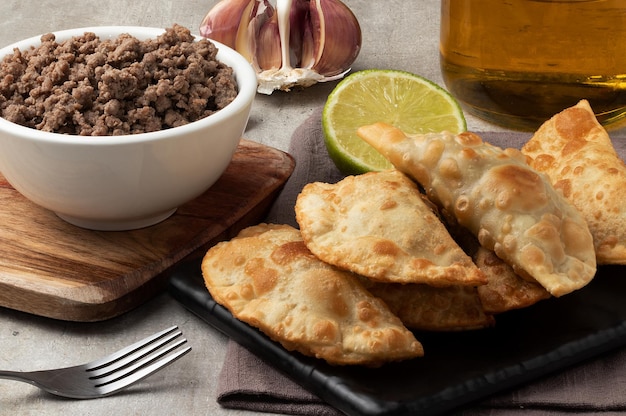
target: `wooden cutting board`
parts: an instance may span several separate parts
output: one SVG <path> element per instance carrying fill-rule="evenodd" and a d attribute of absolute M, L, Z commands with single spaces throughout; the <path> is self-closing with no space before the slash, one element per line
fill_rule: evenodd
<path fill-rule="evenodd" d="M 0 174 L 0 306 L 57 319 L 86 322 L 104 320 L 121 314 L 141 304 L 163 289 L 167 279 L 167 270 L 185 257 L 202 255 L 209 247 L 220 241 L 231 238 L 243 228 L 261 221 L 282 187 L 293 171 L 295 163 L 291 156 L 279 150 L 246 140 L 242 140 L 229 166 L 218 182 L 200 197 L 180 207 L 174 215 L 159 224 L 139 230 L 119 232 L 86 230 L 66 223 L 53 213 L 30 202 L 9 185 Z"/>

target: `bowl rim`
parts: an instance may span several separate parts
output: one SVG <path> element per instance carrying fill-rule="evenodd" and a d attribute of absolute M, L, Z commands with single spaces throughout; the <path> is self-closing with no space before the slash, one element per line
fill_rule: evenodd
<path fill-rule="evenodd" d="M 204 128 L 208 125 L 220 123 L 232 115 L 244 110 L 254 99 L 256 95 L 257 83 L 256 73 L 251 64 L 237 51 L 217 41 L 192 33 L 196 39 L 205 39 L 211 42 L 218 48 L 217 59 L 233 68 L 239 91 L 234 100 L 225 107 L 211 115 L 187 124 L 169 129 L 143 133 L 111 136 L 85 136 L 48 132 L 14 123 L 0 116 L 0 131 L 4 130 L 22 138 L 51 143 L 82 145 L 114 145 L 129 144 L 160 140 L 171 137 L 174 130 L 176 135 L 183 135 Z M 165 28 L 137 26 L 91 26 L 47 32 L 52 33 L 60 40 L 64 40 L 74 36 L 79 36 L 87 32 L 92 32 L 101 37 L 105 36 L 116 37 L 122 34 L 127 33 L 133 36 L 155 37 L 165 32 Z M 0 48 L 0 60 L 13 53 L 15 48 L 22 50 L 40 45 L 42 34 L 21 40 Z"/>

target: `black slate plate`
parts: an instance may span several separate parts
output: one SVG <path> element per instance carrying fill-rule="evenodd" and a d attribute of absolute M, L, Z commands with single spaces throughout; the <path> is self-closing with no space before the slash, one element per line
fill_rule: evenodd
<path fill-rule="evenodd" d="M 332 367 L 322 361 L 289 352 L 257 330 L 236 319 L 224 308 L 214 301 L 204 286 L 199 264 L 197 260 L 181 264 L 171 276 L 169 289 L 174 298 L 207 322 L 259 356 L 303 386 L 346 414 L 368 416 L 434 415 L 565 368 L 626 344 L 626 267 L 605 267 L 600 269 L 595 279 L 585 288 L 557 299 L 546 300 L 528 308 L 499 315 L 494 329 L 456 333 L 415 333 L 424 346 L 425 357 L 372 369 L 356 367 Z"/>

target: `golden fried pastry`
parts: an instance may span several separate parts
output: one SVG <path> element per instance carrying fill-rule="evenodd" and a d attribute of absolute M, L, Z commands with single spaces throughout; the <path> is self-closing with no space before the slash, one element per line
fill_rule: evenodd
<path fill-rule="evenodd" d="M 522 152 L 531 158 L 530 165 L 537 170 L 546 173 L 550 178 L 555 188 L 561 190 L 566 198 L 577 207 L 586 220 L 594 240 L 598 264 L 626 264 L 626 167 L 614 148 L 608 133 L 598 122 L 588 102 L 582 101 L 575 106 L 567 109 L 546 121 L 523 147 Z"/>
<path fill-rule="evenodd" d="M 487 279 L 487 284 L 477 287 L 477 292 L 484 312 L 488 314 L 497 314 L 511 310 L 527 307 L 550 297 L 550 293 L 542 286 L 533 279 L 526 280 L 516 274 L 511 266 L 496 256 L 494 252 L 481 246 L 476 237 L 471 234 L 468 230 L 455 224 L 446 223 L 453 237 L 471 258 Z"/>
<path fill-rule="evenodd" d="M 202 271 L 207 288 L 216 301 L 227 308 L 237 318 L 259 329 L 287 349 L 323 359 L 335 365 L 358 364 L 376 366 L 385 362 L 407 359 L 424 355 L 422 346 L 381 300 L 371 295 L 352 274 L 338 269 L 319 260 L 306 247 L 297 229 L 287 225 L 262 224 L 245 229 L 234 239 L 220 243 L 209 250 L 202 261 Z"/>
<path fill-rule="evenodd" d="M 390 125 L 380 123 L 362 127 L 358 131 L 359 136 L 383 154 L 398 169 L 406 173 L 423 186 L 429 198 L 477 237 L 481 245 L 493 251 L 523 277 L 536 280 L 554 296 L 561 296 L 586 285 L 596 274 L 596 262 L 593 241 L 585 220 L 573 205 L 555 190 L 547 178 L 528 166 L 523 155 L 514 149 L 504 150 L 486 143 L 477 134 L 467 133 L 456 135 L 447 132 L 409 135 Z"/>
<path fill-rule="evenodd" d="M 459 286 L 437 287 L 424 284 L 404 284 L 375 282 L 365 278 L 368 282 L 364 282 L 365 288 L 384 301 L 392 312 L 398 316 L 405 326 L 416 330 L 437 331 L 455 331 L 480 329 L 493 326 L 495 321 L 492 315 L 485 313 L 476 288 L 469 286 Z"/>
<path fill-rule="evenodd" d="M 510 266 L 496 256 L 494 252 L 483 247 L 479 247 L 474 256 L 474 261 L 487 278 L 488 284 L 477 287 L 477 292 L 485 312 L 491 314 L 496 314 L 515 309 L 527 307 L 550 297 L 550 293 L 537 282 L 525 280 L 516 274 Z"/>
<path fill-rule="evenodd" d="M 403 283 L 426 283 L 437 286 L 485 284 L 486 280 L 472 261 L 455 242 L 439 219 L 427 205 L 414 182 L 396 169 L 382 172 L 372 172 L 356 176 L 349 176 L 335 184 L 317 182 L 305 185 L 295 204 L 296 218 L 306 245 L 317 257 L 326 262 L 377 281 Z"/>

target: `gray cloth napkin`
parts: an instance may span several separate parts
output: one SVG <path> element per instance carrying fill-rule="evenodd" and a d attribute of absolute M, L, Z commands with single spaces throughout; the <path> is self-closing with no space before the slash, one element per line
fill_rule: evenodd
<path fill-rule="evenodd" d="M 498 394 L 458 410 L 455 414 L 466 416 L 484 415 L 499 416 L 523 411 L 525 415 L 559 415 L 571 413 L 586 415 L 601 413 L 603 415 L 626 414 L 626 348 L 603 356 L 513 390 Z M 218 386 L 218 401 L 224 408 L 241 409 L 272 413 L 308 416 L 337 416 L 343 414 L 303 388 L 238 344 L 231 339 L 220 375 Z M 269 213 L 266 222 L 297 225 L 294 211 L 295 199 L 304 185 L 316 181 L 333 183 L 343 178 L 330 159 L 325 148 L 321 126 L 321 109 L 317 109 L 294 133 L 288 150 L 296 162 L 296 168 Z M 496 133 L 484 132 L 479 135 L 499 147 L 519 147 L 529 139 L 532 134 L 518 132 Z M 622 158 L 626 160 L 626 137 L 613 137 L 614 145 Z"/>

